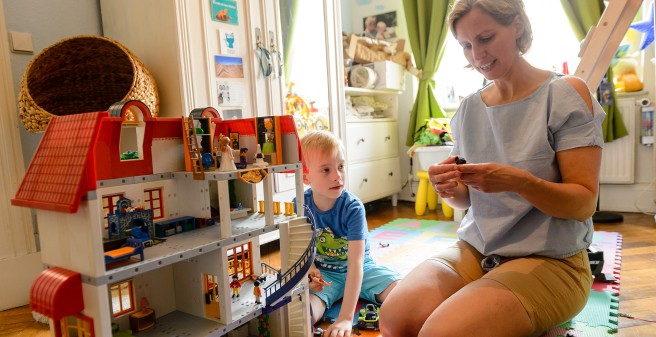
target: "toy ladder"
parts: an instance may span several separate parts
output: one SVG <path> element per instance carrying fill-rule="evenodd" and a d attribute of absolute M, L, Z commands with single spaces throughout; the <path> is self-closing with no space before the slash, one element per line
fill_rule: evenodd
<path fill-rule="evenodd" d="M 196 180 L 204 180 L 204 173 L 202 163 L 202 158 L 198 142 L 196 135 L 196 131 L 193 120 L 193 117 L 189 116 L 190 117 L 183 117 L 183 130 L 184 136 L 183 136 L 185 148 L 185 162 L 187 171 L 191 170 L 193 174 L 193 178 Z"/>

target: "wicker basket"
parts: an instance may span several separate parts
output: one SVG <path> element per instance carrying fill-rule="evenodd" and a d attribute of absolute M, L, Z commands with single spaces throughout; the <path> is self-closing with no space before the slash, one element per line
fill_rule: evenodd
<path fill-rule="evenodd" d="M 124 100 L 141 100 L 148 106 L 153 116 L 158 116 L 159 100 L 155 81 L 142 62 L 124 46 L 112 39 L 96 36 L 78 36 L 72 38 L 64 39 L 40 52 L 28 65 L 20 84 L 18 99 L 19 113 L 25 128 L 31 132 L 39 132 L 44 130 L 52 116 L 58 116 L 97 111 L 106 111 L 113 103 Z"/>

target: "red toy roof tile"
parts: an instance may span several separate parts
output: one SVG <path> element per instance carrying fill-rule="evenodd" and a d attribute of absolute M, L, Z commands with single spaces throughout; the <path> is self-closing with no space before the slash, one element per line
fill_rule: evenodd
<path fill-rule="evenodd" d="M 82 282 L 80 274 L 60 267 L 53 267 L 40 273 L 32 285 L 30 293 L 30 306 L 31 310 L 44 315 L 56 321 L 73 314 L 81 312 L 84 308 L 84 304 L 82 292 Z"/>
<path fill-rule="evenodd" d="M 95 190 L 96 184 L 93 156 L 93 150 L 97 141 L 101 119 L 108 116 L 107 112 L 87 113 L 53 117 L 50 121 L 32 161 L 29 166 L 16 196 L 12 201 L 12 205 L 71 213 L 77 212 L 82 196 L 91 190 Z"/>

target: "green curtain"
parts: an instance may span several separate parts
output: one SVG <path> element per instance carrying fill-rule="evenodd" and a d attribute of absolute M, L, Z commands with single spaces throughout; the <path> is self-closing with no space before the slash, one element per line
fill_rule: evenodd
<path fill-rule="evenodd" d="M 427 119 L 435 117 L 445 117 L 444 113 L 433 94 L 435 85 L 433 77 L 438 68 L 444 51 L 446 36 L 448 32 L 448 12 L 453 0 L 402 0 L 408 29 L 409 40 L 416 67 L 422 71 L 418 86 L 418 92 L 411 113 L 409 121 L 406 145 L 413 146 L 416 136 L 421 127 L 425 125 Z"/>
<path fill-rule="evenodd" d="M 282 0 L 279 2 L 280 10 L 280 18 L 283 41 L 283 51 L 284 77 L 285 81 L 288 81 L 291 68 L 291 58 L 293 47 L 293 42 L 292 38 L 296 24 L 296 19 L 298 16 L 298 9 L 300 0 Z"/>
<path fill-rule="evenodd" d="M 577 38 L 581 41 L 584 39 L 590 27 L 596 26 L 605 8 L 603 0 L 561 0 L 561 3 L 568 17 L 571 26 Z M 616 139 L 626 136 L 628 132 L 622 120 L 620 112 L 617 105 L 617 98 L 614 89 L 612 68 L 609 68 L 605 76 L 612 87 L 612 105 L 605 105 L 603 107 L 607 114 L 602 126 L 604 139 L 605 142 L 611 142 Z"/>

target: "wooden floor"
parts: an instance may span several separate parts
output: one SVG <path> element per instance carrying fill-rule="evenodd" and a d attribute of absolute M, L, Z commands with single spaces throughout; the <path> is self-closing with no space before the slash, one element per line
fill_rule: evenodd
<path fill-rule="evenodd" d="M 620 298 L 620 312 L 631 315 L 637 319 L 631 319 L 623 317 L 619 317 L 619 330 L 616 336 L 621 337 L 656 337 L 656 225 L 653 215 L 648 215 L 636 213 L 624 213 L 624 223 L 608 224 L 595 224 L 595 230 L 600 231 L 619 232 L 623 237 Z M 47 325 L 34 322 L 29 308 L 26 306 L 0 312 L 0 337 L 18 336 L 25 337 L 35 337 L 50 336 Z M 400 201 L 398 207 L 390 207 L 390 203 L 387 201 L 374 204 L 367 211 L 367 218 L 370 231 L 396 218 L 414 218 L 448 220 L 439 212 L 429 211 L 425 216 L 417 216 L 414 211 L 414 204 Z M 278 267 L 280 263 L 275 245 L 264 245 L 262 253 L 262 261 Z M 379 336 L 379 332 L 361 331 L 360 337 Z M 653 322 L 647 322 L 639 319 L 650 320 Z"/>

